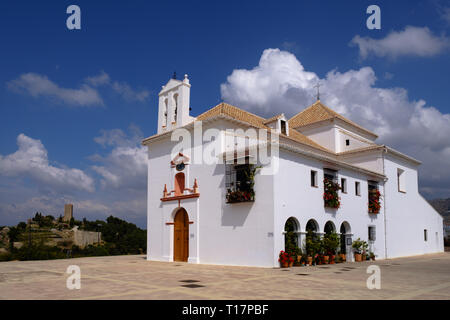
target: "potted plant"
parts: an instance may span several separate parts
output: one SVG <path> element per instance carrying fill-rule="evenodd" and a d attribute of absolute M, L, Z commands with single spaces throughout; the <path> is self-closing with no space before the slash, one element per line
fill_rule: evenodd
<path fill-rule="evenodd" d="M 352 243 L 352 247 L 354 251 L 355 261 L 357 262 L 361 262 L 362 260 L 362 251 L 363 243 L 359 237 L 358 239 L 353 241 Z"/>
<path fill-rule="evenodd" d="M 302 266 L 306 266 L 308 263 L 308 256 L 306 254 L 302 254 L 301 259 L 301 264 Z"/>
<path fill-rule="evenodd" d="M 369 255 L 371 260 L 375 261 L 375 254 L 372 252 L 370 252 Z"/>
<path fill-rule="evenodd" d="M 306 237 L 305 246 L 305 250 L 307 257 L 307 264 L 311 266 L 313 262 L 314 259 L 313 258 L 315 255 L 315 244 L 313 240 L 313 237 L 311 232 L 309 232 Z"/>
<path fill-rule="evenodd" d="M 365 261 L 370 259 L 368 255 L 368 243 L 365 241 L 361 241 L 362 245 L 361 244 L 362 254 L 362 261 Z"/>
<path fill-rule="evenodd" d="M 288 268 L 291 262 L 293 263 L 294 259 L 289 255 L 290 254 L 284 251 L 282 249 L 279 254 L 279 257 L 278 261 L 279 261 L 282 268 Z"/>
<path fill-rule="evenodd" d="M 291 252 L 291 255 L 294 259 L 295 265 L 300 265 L 301 263 L 302 256 L 302 252 L 300 248 L 297 246 L 295 246 Z"/>
<path fill-rule="evenodd" d="M 339 246 L 340 242 L 339 237 L 335 232 L 332 232 L 324 235 L 323 244 L 324 250 L 329 257 L 329 263 L 334 265 L 336 252 Z"/>

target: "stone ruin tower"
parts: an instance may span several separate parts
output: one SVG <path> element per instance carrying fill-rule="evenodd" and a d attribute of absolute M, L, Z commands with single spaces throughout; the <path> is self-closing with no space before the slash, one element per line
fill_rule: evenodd
<path fill-rule="evenodd" d="M 65 204 L 64 207 L 64 214 L 63 221 L 66 222 L 70 222 L 70 221 L 73 217 L 73 204 Z"/>

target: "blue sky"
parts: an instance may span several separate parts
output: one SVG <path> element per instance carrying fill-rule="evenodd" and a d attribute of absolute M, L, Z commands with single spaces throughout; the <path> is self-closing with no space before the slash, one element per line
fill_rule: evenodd
<path fill-rule="evenodd" d="M 236 70 L 271 78 L 277 63 L 300 63 L 302 67 L 292 66 L 296 78 L 308 71 L 325 83 L 323 95 L 329 106 L 380 133 L 381 140 L 428 163 L 421 177 L 421 192 L 428 197 L 450 197 L 449 146 L 442 134 L 449 131 L 450 95 L 450 62 L 449 55 L 450 1 L 160 1 L 18 1 L 0 2 L 0 160 L 0 224 L 12 224 L 25 219 L 37 210 L 56 215 L 61 214 L 63 201 L 79 201 L 77 217 L 104 218 L 108 212 L 145 226 L 145 180 L 141 163 L 135 163 L 140 169 L 133 172 L 132 152 L 140 152 L 139 139 L 155 133 L 157 120 L 157 93 L 175 70 L 179 77 L 188 72 L 192 86 L 191 93 L 192 114 L 197 115 L 225 99 L 253 112 L 269 115 L 283 110 L 283 102 L 290 113 L 300 111 L 313 101 L 313 89 L 308 82 L 297 84 L 312 98 L 294 101 L 284 92 L 279 92 L 279 97 L 266 97 L 273 104 L 263 105 L 255 99 L 241 100 L 236 93 L 248 89 L 235 82 L 243 73 L 236 72 L 234 80 L 228 78 Z M 410 140 L 395 132 L 393 124 L 381 124 L 362 118 L 353 111 L 351 89 L 340 90 L 339 86 L 352 69 L 355 81 L 372 82 L 369 87 L 354 84 L 355 90 L 368 93 L 354 98 L 364 100 L 375 94 L 389 94 L 403 107 L 393 110 L 381 110 L 380 114 L 396 118 L 405 128 L 404 133 L 422 131 L 421 141 L 412 149 Z M 81 30 L 67 30 L 66 25 L 66 9 L 71 3 L 81 7 Z M 381 7 L 381 30 L 368 30 L 366 8 L 373 3 Z M 44 162 L 42 172 L 31 172 L 28 168 L 13 166 L 31 155 Z M 81 180 L 70 189 L 57 181 L 59 176 Z M 128 159 L 128 168 L 122 168 L 118 159 Z M 267 69 L 260 64 L 265 59 L 264 52 L 271 67 Z M 107 173 L 113 173 L 117 180 L 106 180 Z M 44 174 L 54 174 L 54 180 L 48 180 Z M 270 48 L 280 50 L 268 55 Z M 434 48 L 427 51 L 422 45 Z M 335 107 L 331 101 L 339 101 Z M 410 113 L 407 119 L 401 116 Z"/>

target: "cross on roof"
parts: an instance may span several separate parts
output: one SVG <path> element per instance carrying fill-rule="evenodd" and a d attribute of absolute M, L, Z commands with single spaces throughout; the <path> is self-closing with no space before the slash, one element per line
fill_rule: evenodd
<path fill-rule="evenodd" d="M 314 87 L 315 88 L 317 88 L 317 100 L 320 100 L 320 87 L 321 85 L 319 81 Z"/>

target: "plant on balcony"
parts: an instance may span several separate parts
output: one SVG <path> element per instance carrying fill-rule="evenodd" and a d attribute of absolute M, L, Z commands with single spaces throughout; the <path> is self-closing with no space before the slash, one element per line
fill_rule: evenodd
<path fill-rule="evenodd" d="M 338 195 L 338 190 L 340 190 L 341 189 L 338 183 L 335 182 L 326 178 L 325 178 L 323 182 L 324 182 L 324 192 L 323 196 L 325 207 L 336 208 L 336 209 L 340 207 L 340 199 Z"/>
<path fill-rule="evenodd" d="M 254 201 L 254 192 L 253 194 L 249 191 L 243 191 L 239 190 L 233 191 L 229 189 L 228 188 L 226 197 L 227 203 L 246 202 L 250 201 Z"/>
<path fill-rule="evenodd" d="M 369 202 L 368 206 L 369 212 L 370 213 L 378 214 L 380 212 L 381 204 L 381 195 L 379 191 L 380 190 L 374 189 L 370 190 L 369 191 Z"/>
<path fill-rule="evenodd" d="M 260 168 L 259 166 L 257 167 L 252 164 L 247 164 L 249 165 L 245 165 L 239 170 L 241 174 L 239 174 L 240 178 L 236 183 L 236 187 L 233 189 L 227 189 L 226 199 L 227 203 L 247 202 L 251 202 L 255 200 L 254 184 L 254 180 L 256 172 L 256 170 Z"/>

